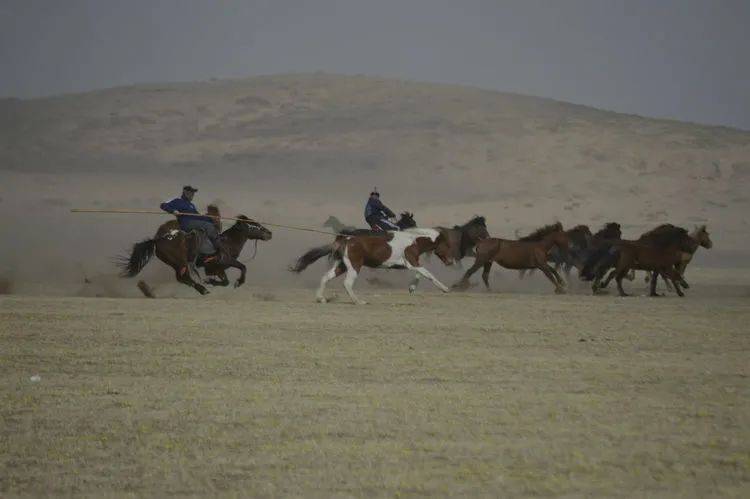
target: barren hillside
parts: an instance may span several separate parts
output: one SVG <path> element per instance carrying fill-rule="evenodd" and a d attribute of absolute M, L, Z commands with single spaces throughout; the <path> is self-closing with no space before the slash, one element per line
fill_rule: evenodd
<path fill-rule="evenodd" d="M 480 212 L 488 217 L 492 233 L 505 235 L 553 220 L 597 226 L 608 220 L 620 220 L 629 236 L 665 221 L 683 224 L 709 223 L 718 250 L 737 252 L 750 242 L 745 216 L 750 205 L 750 132 L 619 114 L 550 100 L 463 87 L 354 76 L 303 74 L 177 84 L 141 85 L 42 99 L 0 100 L 0 204 L 13 215 L 0 223 L 19 243 L 53 247 L 38 230 L 50 221 L 59 236 L 92 232 L 66 212 L 72 206 L 153 207 L 188 182 L 200 185 L 199 205 L 218 200 L 228 212 L 239 212 L 280 222 L 317 225 L 331 213 L 349 223 L 360 224 L 362 205 L 370 188 L 378 185 L 391 208 L 413 210 L 421 224 L 454 223 Z M 127 220 L 106 239 L 122 246 L 134 232 L 149 234 L 155 222 Z M 107 231 L 112 219 L 95 226 L 100 237 Z"/>

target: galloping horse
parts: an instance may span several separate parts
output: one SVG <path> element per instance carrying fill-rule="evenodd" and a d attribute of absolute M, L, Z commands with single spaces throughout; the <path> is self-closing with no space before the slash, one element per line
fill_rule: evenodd
<path fill-rule="evenodd" d="M 122 269 L 121 277 L 134 277 L 145 267 L 154 254 L 162 261 L 174 269 L 177 281 L 194 288 L 203 296 L 209 291 L 201 284 L 193 280 L 190 270 L 206 237 L 202 232 L 196 231 L 188 233 L 179 230 L 177 221 L 170 221 L 159 227 L 155 236 L 135 244 L 129 257 L 122 257 L 118 265 Z M 244 215 L 239 215 L 236 223 L 220 235 L 226 252 L 222 252 L 214 259 L 204 263 L 206 274 L 219 277 L 221 280 L 210 279 L 207 283 L 213 285 L 226 286 L 228 282 L 225 270 L 230 267 L 240 269 L 241 275 L 235 284 L 236 288 L 245 282 L 246 266 L 237 260 L 247 240 L 271 240 L 272 232 Z"/>
<path fill-rule="evenodd" d="M 533 240 L 520 241 L 495 238 L 484 239 L 477 244 L 475 263 L 453 287 L 458 288 L 468 287 L 469 279 L 479 268 L 483 267 L 482 279 L 489 290 L 489 274 L 493 262 L 508 269 L 540 269 L 554 285 L 556 293 L 564 293 L 564 283 L 557 271 L 547 263 L 548 253 L 555 246 L 562 253 L 567 253 L 569 246 L 569 240 L 568 236 L 560 224 L 553 224 L 538 229 L 533 235 Z"/>
<path fill-rule="evenodd" d="M 657 276 L 661 275 L 666 282 L 671 281 L 679 297 L 685 296 L 680 287 L 688 287 L 681 273 L 699 247 L 710 249 L 713 245 L 705 226 L 697 227 L 693 234 L 688 234 L 687 230 L 670 224 L 664 224 L 644 234 L 636 241 L 622 240 L 611 245 L 607 252 L 600 252 L 598 256 L 600 260 L 598 264 L 599 268 L 611 268 L 613 263 L 615 267 L 600 287 L 605 288 L 613 278 L 615 278 L 620 296 L 628 296 L 622 288 L 622 280 L 630 270 L 645 270 L 652 273 L 649 297 L 661 296 L 656 293 Z"/>
<path fill-rule="evenodd" d="M 441 231 L 447 239 L 452 250 L 453 261 L 457 263 L 467 256 L 474 256 L 474 250 L 478 242 L 482 240 L 490 237 L 487 230 L 485 217 L 481 216 L 477 216 L 462 225 L 456 225 L 452 228 L 437 227 L 437 230 Z M 421 276 L 418 272 L 409 287 L 410 294 L 416 291 Z"/>
<path fill-rule="evenodd" d="M 554 263 L 554 268 L 559 272 L 561 268 L 565 274 L 566 282 L 571 283 L 570 275 L 572 268 L 576 268 L 579 272 L 583 266 L 585 259 L 585 253 L 593 236 L 588 225 L 578 225 L 565 231 L 570 241 L 569 251 L 565 253 L 561 252 L 555 247 L 551 249 L 548 255 L 548 262 Z M 536 269 L 518 271 L 522 280 L 527 273 L 532 274 Z M 522 241 L 527 240 L 532 236 L 528 236 L 518 239 Z"/>
<path fill-rule="evenodd" d="M 300 257 L 289 270 L 293 272 L 300 273 L 312 263 L 329 254 L 334 263 L 332 267 L 322 278 L 316 295 L 318 302 L 327 303 L 324 295 L 326 283 L 346 272 L 344 286 L 349 296 L 355 304 L 366 304 L 354 294 L 353 286 L 362 267 L 379 268 L 406 269 L 412 270 L 431 280 L 442 292 L 449 292 L 448 288 L 434 277 L 429 271 L 420 265 L 419 256 L 432 250 L 446 265 L 450 265 L 453 259 L 450 244 L 445 234 L 438 230 L 426 228 L 413 228 L 382 235 L 373 235 L 337 236 L 333 243 L 312 249 Z"/>
<path fill-rule="evenodd" d="M 694 242 L 686 246 L 681 263 L 674 269 L 681 275 L 681 285 L 686 288 L 690 287 L 684 277 L 685 269 L 692 259 L 699 246 L 702 246 L 709 250 L 713 246 L 706 225 L 695 226 L 694 231 L 689 235 Z M 650 240 L 665 232 L 673 231 L 676 227 L 671 224 L 663 224 L 642 235 L 639 239 L 643 241 Z M 658 273 L 654 272 L 653 275 L 649 274 L 646 275 L 646 282 L 658 279 Z M 664 281 L 668 290 L 674 290 L 666 279 Z"/>

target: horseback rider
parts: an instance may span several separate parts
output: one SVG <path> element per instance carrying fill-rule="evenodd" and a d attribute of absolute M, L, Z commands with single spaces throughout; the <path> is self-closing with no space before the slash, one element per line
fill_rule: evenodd
<path fill-rule="evenodd" d="M 214 217 L 205 215 L 197 216 L 184 216 L 180 214 L 191 214 L 200 215 L 192 201 L 195 193 L 198 189 L 186 184 L 183 188 L 181 197 L 175 198 L 170 201 L 161 204 L 160 208 L 168 213 L 176 215 L 181 230 L 185 232 L 189 232 L 193 230 L 199 230 L 204 232 L 212 245 L 216 253 L 220 252 L 223 248 L 220 239 L 216 221 Z"/>
<path fill-rule="evenodd" d="M 388 231 L 399 231 L 400 229 L 395 223 L 391 221 L 395 216 L 394 212 L 384 205 L 380 200 L 380 195 L 376 188 L 371 193 L 366 205 L 364 215 L 367 222 L 373 230 Z"/>

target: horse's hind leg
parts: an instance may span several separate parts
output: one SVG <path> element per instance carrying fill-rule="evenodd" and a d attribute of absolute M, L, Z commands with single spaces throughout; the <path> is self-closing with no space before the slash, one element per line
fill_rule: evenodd
<path fill-rule="evenodd" d="M 491 289 L 490 283 L 489 279 L 493 262 L 491 261 L 483 265 L 482 279 L 485 285 L 487 291 L 490 291 Z"/>
<path fill-rule="evenodd" d="M 177 280 L 179 282 L 191 287 L 192 287 L 202 295 L 208 294 L 209 292 L 204 286 L 194 281 L 190 275 L 189 270 L 187 265 L 183 265 L 175 270 Z"/>
<path fill-rule="evenodd" d="M 340 262 L 336 262 L 332 268 L 322 276 L 319 287 L 316 293 L 316 298 L 318 302 L 323 303 L 328 302 L 324 295 L 326 283 L 331 280 L 340 275 L 346 271 L 346 267 Z"/>
<path fill-rule="evenodd" d="M 358 275 L 358 272 L 350 262 L 348 262 L 348 258 L 345 257 L 346 267 L 347 269 L 344 284 L 345 289 L 350 297 L 354 303 L 358 305 L 362 305 L 367 304 L 367 302 L 359 299 L 354 293 L 353 286 L 355 282 Z"/>
<path fill-rule="evenodd" d="M 468 288 L 469 284 L 469 279 L 479 268 L 484 266 L 486 262 L 482 262 L 475 260 L 474 264 L 467 270 L 461 280 L 456 283 L 451 287 L 455 288 L 459 288 L 463 289 Z"/>

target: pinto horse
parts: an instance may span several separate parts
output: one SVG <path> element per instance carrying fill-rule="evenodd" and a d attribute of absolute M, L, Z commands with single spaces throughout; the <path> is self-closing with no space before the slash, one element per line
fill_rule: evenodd
<path fill-rule="evenodd" d="M 452 254 L 453 260 L 457 263 L 467 256 L 473 257 L 475 248 L 478 242 L 482 240 L 490 237 L 486 225 L 486 219 L 482 216 L 477 216 L 462 225 L 456 225 L 452 228 L 437 227 L 437 230 L 441 231 L 447 239 L 452 249 Z M 409 287 L 409 293 L 415 293 L 421 276 L 418 272 Z"/>
<path fill-rule="evenodd" d="M 355 304 L 366 304 L 354 294 L 353 287 L 358 275 L 363 267 L 376 268 L 409 269 L 431 280 L 438 288 L 447 293 L 450 290 L 419 263 L 419 256 L 432 250 L 447 266 L 453 262 L 450 244 L 445 234 L 438 230 L 426 228 L 413 228 L 381 235 L 337 236 L 333 243 L 312 249 L 300 257 L 289 270 L 299 274 L 312 263 L 325 256 L 330 255 L 334 265 L 323 276 L 316 294 L 317 300 L 322 303 L 327 303 L 324 294 L 327 282 L 342 274 L 346 273 L 344 284 L 347 293 Z"/>
<path fill-rule="evenodd" d="M 118 265 L 121 269 L 121 277 L 134 277 L 145 267 L 154 254 L 162 261 L 174 269 L 177 281 L 193 288 L 204 296 L 209 291 L 201 284 L 192 279 L 190 270 L 198 256 L 198 252 L 206 237 L 201 231 L 192 231 L 188 233 L 179 230 L 177 221 L 170 221 L 159 227 L 155 236 L 135 244 L 129 256 L 120 258 Z M 209 279 L 207 284 L 225 286 L 229 283 L 225 271 L 230 267 L 240 269 L 241 275 L 235 284 L 236 288 L 245 282 L 246 266 L 237 260 L 247 240 L 271 240 L 272 232 L 244 215 L 239 215 L 236 223 L 220 235 L 225 251 L 219 253 L 217 257 L 203 264 L 207 275 L 218 277 L 222 280 Z"/>
<path fill-rule="evenodd" d="M 466 288 L 469 284 L 469 279 L 479 268 L 483 268 L 482 279 L 489 290 L 489 276 L 491 268 L 493 262 L 505 268 L 518 270 L 527 269 L 540 269 L 555 287 L 555 293 L 563 293 L 565 284 L 557 271 L 547 263 L 549 251 L 555 246 L 562 254 L 569 252 L 569 237 L 560 224 L 553 224 L 538 229 L 533 235 L 533 240 L 520 241 L 495 238 L 484 239 L 477 244 L 475 263 L 453 287 L 458 288 Z"/>

